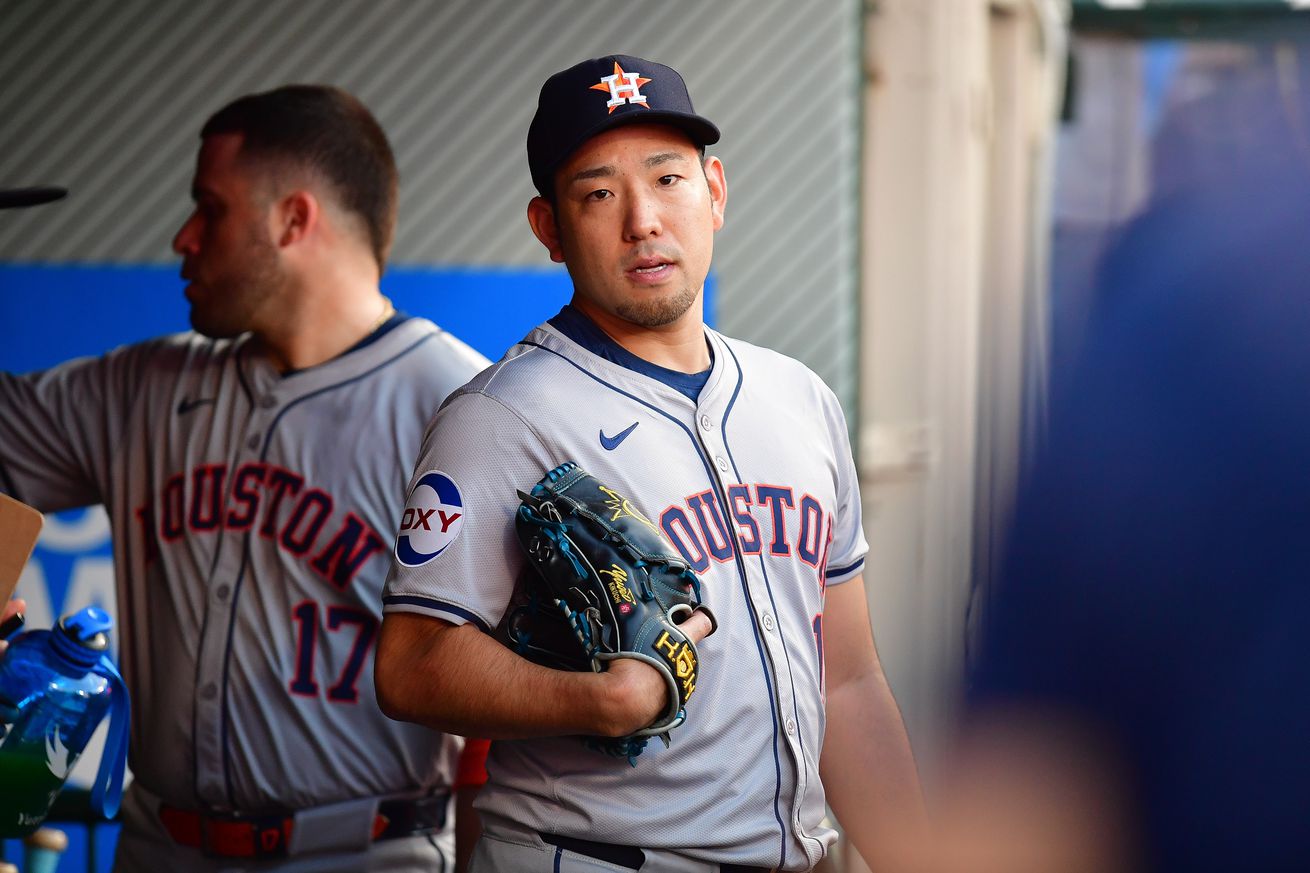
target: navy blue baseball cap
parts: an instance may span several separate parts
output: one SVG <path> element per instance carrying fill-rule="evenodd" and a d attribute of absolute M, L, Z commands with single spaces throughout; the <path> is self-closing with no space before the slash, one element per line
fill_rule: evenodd
<path fill-rule="evenodd" d="M 554 173 L 583 142 L 616 126 L 634 123 L 658 123 L 672 125 L 684 131 L 700 148 L 718 141 L 721 133 L 712 122 L 695 112 L 684 80 L 673 68 L 629 55 L 608 55 L 584 61 L 552 76 L 542 85 L 537 108 L 528 132 L 527 147 L 531 175 L 538 192 L 549 199 L 553 193 Z"/>

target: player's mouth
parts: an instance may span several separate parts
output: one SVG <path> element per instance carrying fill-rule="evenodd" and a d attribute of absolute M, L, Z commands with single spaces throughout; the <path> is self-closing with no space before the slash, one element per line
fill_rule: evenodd
<path fill-rule="evenodd" d="M 664 258 L 656 257 L 645 257 L 638 259 L 626 270 L 626 274 L 631 280 L 640 284 L 658 284 L 669 278 L 675 270 L 675 263 Z"/>

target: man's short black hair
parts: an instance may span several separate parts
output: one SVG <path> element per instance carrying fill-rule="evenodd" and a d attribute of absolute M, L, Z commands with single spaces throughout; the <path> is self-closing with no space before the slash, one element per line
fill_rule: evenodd
<path fill-rule="evenodd" d="M 342 206 L 361 217 L 367 229 L 370 243 L 380 269 L 385 265 L 396 225 L 398 178 L 394 157 L 386 135 L 369 110 L 354 96 L 332 85 L 296 84 L 238 98 L 212 115 L 201 129 L 201 138 L 223 134 L 242 134 L 241 159 L 279 162 L 316 172 L 332 186 Z"/>

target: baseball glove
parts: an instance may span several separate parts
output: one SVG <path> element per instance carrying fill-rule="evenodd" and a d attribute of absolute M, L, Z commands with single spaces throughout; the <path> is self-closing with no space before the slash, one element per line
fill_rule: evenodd
<path fill-rule="evenodd" d="M 528 602 L 512 612 L 506 628 L 514 648 L 528 659 L 559 669 L 601 672 L 614 659 L 635 658 L 660 671 L 668 686 L 668 707 L 654 723 L 624 738 L 586 738 L 594 748 L 635 761 L 651 736 L 658 736 L 668 745 L 670 731 L 685 721 L 685 705 L 694 691 L 698 673 L 698 651 L 677 625 L 702 605 L 699 578 L 665 540 L 658 528 L 623 496 L 604 485 L 571 461 L 552 470 L 527 493 L 519 492 L 521 503 L 516 516 L 516 534 L 534 571 L 524 574 Z"/>

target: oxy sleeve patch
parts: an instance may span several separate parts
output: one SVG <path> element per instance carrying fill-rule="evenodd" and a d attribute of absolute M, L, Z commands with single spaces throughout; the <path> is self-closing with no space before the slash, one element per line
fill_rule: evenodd
<path fill-rule="evenodd" d="M 403 513 L 395 548 L 395 556 L 400 563 L 408 567 L 419 567 L 438 557 L 456 538 L 464 522 L 465 510 L 461 491 L 451 477 L 442 472 L 433 470 L 426 473 L 419 479 L 410 494 Z"/>

